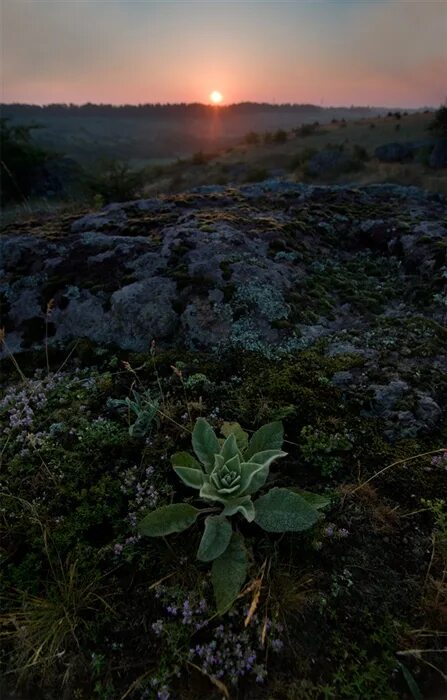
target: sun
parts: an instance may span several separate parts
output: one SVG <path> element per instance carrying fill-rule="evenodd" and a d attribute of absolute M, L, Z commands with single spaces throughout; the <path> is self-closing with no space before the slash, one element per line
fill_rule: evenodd
<path fill-rule="evenodd" d="M 219 91 L 215 90 L 210 93 L 209 98 L 212 104 L 217 105 L 221 103 L 223 99 L 222 95 Z"/>

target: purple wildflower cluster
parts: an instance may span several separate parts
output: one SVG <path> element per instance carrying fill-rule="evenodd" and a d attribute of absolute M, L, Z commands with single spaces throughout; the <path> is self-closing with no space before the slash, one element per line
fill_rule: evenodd
<path fill-rule="evenodd" d="M 436 455 L 432 457 L 431 462 L 432 466 L 445 469 L 447 470 L 447 450 L 445 450 L 440 454 Z"/>
<path fill-rule="evenodd" d="M 121 491 L 129 497 L 129 512 L 127 518 L 132 528 L 136 528 L 139 516 L 151 509 L 156 507 L 159 501 L 161 494 L 154 484 L 154 468 L 151 466 L 147 467 L 141 475 L 141 470 L 136 465 L 125 471 L 121 485 Z"/>
<path fill-rule="evenodd" d="M 330 522 L 325 528 L 323 533 L 325 537 L 330 538 L 340 539 L 344 539 L 349 536 L 349 531 L 345 528 L 338 528 L 338 526 Z"/>
<path fill-rule="evenodd" d="M 284 628 L 278 623 L 268 619 L 261 619 L 255 613 L 249 626 L 245 628 L 242 623 L 248 612 L 248 607 L 241 611 L 232 610 L 228 614 L 225 622 L 214 628 L 210 626 L 208 606 L 205 599 L 196 600 L 191 596 L 184 598 L 181 592 L 170 590 L 160 586 L 157 591 L 156 596 L 163 604 L 162 616 L 150 625 L 155 637 L 168 639 L 172 637 L 173 623 L 190 633 L 189 640 L 200 631 L 200 637 L 206 636 L 206 640 L 201 640 L 189 647 L 188 659 L 199 667 L 203 673 L 214 677 L 236 686 L 241 679 L 247 676 L 253 676 L 258 684 L 264 682 L 267 672 L 263 659 L 266 650 L 262 640 L 263 631 L 266 635 L 266 644 L 272 652 L 279 653 L 284 646 L 280 636 Z"/>
<path fill-rule="evenodd" d="M 133 545 L 137 543 L 141 538 L 140 534 L 135 536 L 131 536 L 125 539 L 124 543 L 116 543 L 113 548 L 113 553 L 116 557 L 120 557 L 127 546 Z"/>
<path fill-rule="evenodd" d="M 169 686 L 166 684 L 161 685 L 159 679 L 154 677 L 150 682 L 150 687 L 145 690 L 141 696 L 141 700 L 147 700 L 154 697 L 158 700 L 170 700 L 171 696 L 171 692 Z M 156 695 L 153 695 L 155 691 Z"/>
<path fill-rule="evenodd" d="M 266 643 L 273 652 L 279 653 L 284 646 L 280 636 L 283 631 L 283 625 L 269 619 L 260 619 L 255 612 L 249 627 L 241 629 L 241 620 L 245 619 L 248 612 L 248 606 L 242 612 L 242 616 L 235 611 L 231 611 L 228 616 L 228 622 L 219 625 L 213 632 L 213 638 L 209 641 L 202 644 L 196 644 L 190 651 L 190 657 L 200 664 L 202 671 L 219 679 L 223 679 L 236 686 L 240 679 L 249 675 L 254 676 L 257 683 L 263 683 L 267 675 L 267 670 L 261 657 L 265 656 L 265 650 L 262 641 L 263 630 L 266 634 Z"/>
<path fill-rule="evenodd" d="M 258 651 L 253 644 L 247 629 L 242 632 L 234 631 L 230 625 L 220 625 L 214 632 L 214 636 L 212 640 L 203 644 L 198 644 L 190 650 L 190 658 L 199 661 L 202 671 L 219 679 L 227 679 L 232 685 L 236 685 L 241 678 L 249 674 L 254 674 L 257 682 L 262 683 L 266 676 L 266 670 L 264 665 L 258 662 Z"/>
<path fill-rule="evenodd" d="M 47 405 L 50 395 L 62 385 L 69 390 L 80 384 L 85 386 L 86 382 L 95 385 L 95 379 L 85 379 L 77 368 L 72 374 L 61 372 L 43 376 L 42 370 L 36 371 L 33 378 L 28 379 L 26 383 L 19 386 L 11 385 L 6 391 L 0 403 L 0 413 L 5 412 L 8 424 L 4 431 L 6 439 L 13 438 L 22 448 L 21 453 L 23 457 L 28 453 L 31 446 L 38 447 L 44 444 L 45 440 L 52 437 L 51 433 L 34 430 L 34 422 L 37 415 Z"/>
<path fill-rule="evenodd" d="M 181 619 L 181 623 L 184 625 L 194 625 L 194 630 L 197 631 L 203 628 L 207 624 L 206 621 L 196 621 L 196 617 L 199 617 L 205 615 L 207 610 L 207 605 L 204 599 L 200 600 L 198 605 L 194 610 L 188 598 L 183 601 L 181 608 L 177 608 L 174 606 L 168 606 L 166 609 L 168 613 Z"/>

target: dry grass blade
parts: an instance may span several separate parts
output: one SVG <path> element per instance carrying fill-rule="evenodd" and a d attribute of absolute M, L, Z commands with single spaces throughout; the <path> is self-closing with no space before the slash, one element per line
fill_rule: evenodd
<path fill-rule="evenodd" d="M 6 336 L 5 329 L 1 327 L 0 332 L 0 342 L 4 347 L 9 358 L 10 358 L 22 381 L 26 382 L 26 378 L 19 365 L 8 345 L 6 341 Z"/>
<path fill-rule="evenodd" d="M 206 676 L 210 681 L 222 694 L 222 698 L 225 698 L 226 700 L 230 700 L 230 695 L 227 687 L 222 681 L 211 675 L 206 672 L 198 666 L 189 660 L 187 663 L 192 667 L 201 673 L 201 674 Z"/>
<path fill-rule="evenodd" d="M 246 617 L 244 623 L 244 627 L 247 627 L 250 623 L 259 605 L 260 597 L 265 570 L 267 562 L 267 558 L 262 565 L 259 576 L 250 584 L 249 588 L 244 591 L 245 595 L 249 592 L 253 591 L 253 595 L 251 603 Z"/>
<path fill-rule="evenodd" d="M 442 448 L 440 449 L 434 450 L 418 454 L 413 456 L 398 460 L 386 466 L 374 474 L 369 478 L 365 481 L 360 484 L 349 493 L 352 495 L 373 480 L 393 467 L 413 461 L 422 457 L 443 453 L 447 451 L 447 448 Z"/>

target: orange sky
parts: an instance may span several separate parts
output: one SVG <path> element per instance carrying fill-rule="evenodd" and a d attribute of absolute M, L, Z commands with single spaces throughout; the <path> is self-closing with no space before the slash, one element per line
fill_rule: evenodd
<path fill-rule="evenodd" d="M 206 101 L 213 88 L 221 91 L 226 101 L 310 102 L 323 105 L 350 104 L 369 104 L 413 107 L 440 104 L 447 95 L 447 3 L 440 0 L 248 0 L 237 2 L 226 0 L 162 0 L 2 0 L 3 101 L 41 102 L 105 102 L 118 103 Z"/>

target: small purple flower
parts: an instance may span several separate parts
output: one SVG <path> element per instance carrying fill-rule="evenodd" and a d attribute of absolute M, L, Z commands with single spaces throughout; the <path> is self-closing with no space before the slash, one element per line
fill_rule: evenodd
<path fill-rule="evenodd" d="M 273 650 L 273 651 L 277 652 L 281 651 L 284 646 L 283 642 L 279 639 L 273 639 L 271 642 L 271 647 Z"/>
<path fill-rule="evenodd" d="M 151 627 L 156 636 L 160 636 L 162 634 L 164 625 L 163 620 L 159 619 L 151 625 Z"/>

